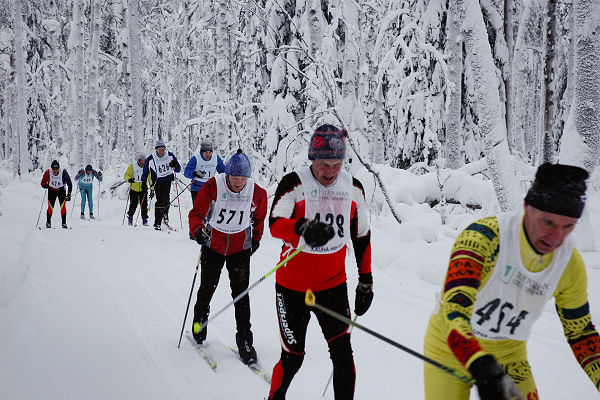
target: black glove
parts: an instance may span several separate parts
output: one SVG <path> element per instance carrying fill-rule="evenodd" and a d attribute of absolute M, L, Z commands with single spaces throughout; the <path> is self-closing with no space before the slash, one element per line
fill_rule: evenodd
<path fill-rule="evenodd" d="M 66 201 L 70 201 L 71 199 L 71 195 L 70 193 L 66 195 L 65 200 Z"/>
<path fill-rule="evenodd" d="M 194 171 L 194 177 L 203 178 L 205 176 L 205 172 L 203 171 Z"/>
<path fill-rule="evenodd" d="M 333 227 L 326 223 L 315 220 L 308 220 L 305 218 L 300 218 L 296 223 L 294 228 L 295 232 L 303 237 L 307 245 L 311 247 L 319 247 L 325 245 L 328 241 L 334 237 L 335 233 Z"/>
<path fill-rule="evenodd" d="M 253 255 L 258 249 L 260 245 L 260 243 L 259 241 L 255 241 L 253 240 L 251 244 L 251 255 Z"/>
<path fill-rule="evenodd" d="M 365 273 L 363 274 L 359 274 L 359 282 L 356 288 L 355 304 L 355 308 L 354 313 L 358 316 L 365 314 L 368 309 L 369 309 L 373 299 L 374 294 L 372 288 L 372 283 L 373 281 L 371 273 Z"/>
<path fill-rule="evenodd" d="M 490 355 L 484 355 L 472 362 L 468 370 L 475 379 L 479 395 L 481 400 L 525 400 L 525 398 L 517 387 L 513 380 L 509 376 L 505 374 L 501 367 L 496 360 L 494 356 Z"/>
<path fill-rule="evenodd" d="M 172 168 L 176 168 L 178 165 L 177 161 L 174 159 L 172 159 L 169 164 L 170 167 Z"/>
<path fill-rule="evenodd" d="M 208 246 L 210 243 L 210 238 L 211 240 L 209 228 L 203 227 L 205 228 L 200 227 L 198 228 L 197 228 L 194 234 L 195 238 L 195 239 L 199 245 L 204 245 Z"/>
<path fill-rule="evenodd" d="M 102 183 L 103 177 L 103 175 L 101 171 L 98 171 L 97 174 L 97 176 L 96 176 L 100 183 L 101 181 Z"/>
<path fill-rule="evenodd" d="M 131 183 L 135 183 L 135 179 L 132 177 L 128 179 L 127 182 Z"/>
<path fill-rule="evenodd" d="M 151 189 L 149 194 L 149 198 L 152 199 L 153 199 L 154 195 L 154 191 L 155 190 Z"/>
<path fill-rule="evenodd" d="M 48 189 L 49 188 L 49 184 L 47 183 L 41 186 L 45 189 Z"/>

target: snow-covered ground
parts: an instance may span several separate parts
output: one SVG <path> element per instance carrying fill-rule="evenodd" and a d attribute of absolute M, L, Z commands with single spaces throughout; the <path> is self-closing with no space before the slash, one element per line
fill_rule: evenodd
<path fill-rule="evenodd" d="M 74 219 L 71 215 L 72 203 L 67 203 L 71 230 L 34 228 L 43 195 L 37 175 L 6 183 L 1 189 L 3 214 L 0 218 L 0 389 L 2 399 L 229 399 L 262 399 L 267 397 L 269 386 L 236 359 L 228 347 L 235 344 L 233 307 L 208 326 L 208 342 L 218 360 L 217 373 L 213 372 L 184 337 L 180 349 L 176 348 L 198 256 L 199 246 L 187 237 L 186 218 L 191 202 L 188 192 L 182 195 L 183 228 L 171 233 L 154 231 L 151 227 L 121 226 L 126 199 L 102 197 L 98 213 L 97 192 L 93 192 L 98 221 L 81 221 L 76 197 Z M 372 217 L 373 268 L 375 297 L 371 309 L 359 322 L 421 353 L 426 324 L 444 276 L 452 240 L 465 225 L 480 215 L 450 215 L 448 226 L 440 226 L 438 213 L 426 205 L 397 203 L 399 213 L 407 219 L 400 225 L 390 216 Z M 356 399 L 423 399 L 422 362 L 356 329 L 352 337 L 357 372 Z M 542 399 L 593 399 L 599 395 L 577 364 L 564 337 L 553 304 L 549 304 L 534 329 L 529 346 L 529 356 Z M 252 322 L 256 347 L 261 365 L 270 372 L 280 353 L 274 298 L 274 275 L 251 291 Z M 331 370 L 326 345 L 313 317 L 307 336 L 307 355 L 288 392 L 288 399 L 320 399 Z M 252 259 L 251 283 L 275 266 L 281 242 L 270 237 L 267 229 L 261 247 Z M 600 253 L 583 253 L 588 269 L 590 303 L 594 320 L 600 322 Z M 215 312 L 231 300 L 225 269 L 210 308 Z M 600 196 L 589 195 L 593 226 L 600 226 Z M 352 304 L 357 277 L 351 253 L 347 265 Z M 170 219 L 180 229 L 178 208 L 171 208 Z M 54 215 L 53 226 L 59 226 L 60 216 Z M 324 398 L 333 399 L 331 385 Z M 600 243 L 600 230 L 596 231 L 596 243 Z M 191 309 L 186 328 L 191 325 Z M 40 225 L 45 223 L 43 210 Z"/>

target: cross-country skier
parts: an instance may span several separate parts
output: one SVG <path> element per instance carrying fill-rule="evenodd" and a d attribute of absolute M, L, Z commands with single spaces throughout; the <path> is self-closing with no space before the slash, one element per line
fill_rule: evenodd
<path fill-rule="evenodd" d="M 45 171 L 40 184 L 43 188 L 48 190 L 48 204 L 46 228 L 51 228 L 51 218 L 53 213 L 54 203 L 58 197 L 60 207 L 62 224 L 62 228 L 68 229 L 66 221 L 66 209 L 65 202 L 71 200 L 72 182 L 70 177 L 66 169 L 61 169 L 57 159 L 51 162 L 51 168 Z M 65 191 L 65 184 L 68 188 L 68 192 Z"/>
<path fill-rule="evenodd" d="M 81 196 L 81 214 L 80 218 L 85 220 L 85 214 L 84 214 L 86 202 L 87 199 L 89 210 L 89 215 L 90 219 L 94 219 L 93 210 L 93 179 L 96 178 L 100 182 L 102 182 L 102 172 L 94 170 L 89 163 L 84 169 L 79 170 L 74 179 L 78 182 L 78 186 Z"/>
<path fill-rule="evenodd" d="M 217 174 L 225 172 L 225 165 L 222 160 L 217 154 L 213 153 L 213 147 L 211 143 L 207 141 L 202 141 L 200 147 L 199 153 L 191 157 L 184 170 L 184 176 L 187 178 L 192 180 L 190 187 L 190 191 L 192 199 L 192 203 L 194 203 L 198 192 L 206 181 Z"/>
<path fill-rule="evenodd" d="M 439 305 L 430 319 L 425 339 L 425 355 L 451 368 L 475 378 L 481 400 L 540 399 L 527 356 L 526 346 L 534 323 L 552 296 L 566 337 L 577 361 L 596 387 L 600 390 L 600 336 L 592 323 L 587 294 L 587 280 L 584 262 L 569 236 L 583 213 L 588 172 L 578 167 L 545 163 L 538 168 L 535 179 L 525 197 L 523 211 L 483 218 L 474 222 L 462 231 L 454 243 Z M 425 382 L 425 399 L 430 400 L 467 400 L 472 386 L 426 363 L 424 372 Z M 556 371 L 559 380 L 561 371 Z M 553 355 L 549 348 L 548 357 Z"/>
<path fill-rule="evenodd" d="M 163 140 L 159 139 L 155 145 L 155 152 L 148 156 L 145 163 L 141 179 L 142 183 L 142 190 L 148 190 L 146 182 L 150 173 L 150 181 L 154 183 L 150 187 L 150 198 L 152 199 L 156 191 L 155 218 L 153 226 L 157 230 L 161 230 L 161 223 L 163 219 L 168 223 L 168 216 L 170 197 L 171 182 L 175 180 L 175 173 L 181 172 L 181 167 L 177 159 L 173 153 L 166 150 L 166 146 Z"/>
<path fill-rule="evenodd" d="M 149 185 L 151 186 L 150 176 L 149 175 L 145 181 L 146 185 L 142 185 L 142 178 L 144 166 L 146 162 L 146 155 L 143 153 L 138 153 L 137 160 L 129 165 L 124 175 L 124 179 L 130 184 L 129 197 L 130 201 L 130 205 L 127 213 L 128 217 L 128 224 L 133 226 L 133 217 L 137 208 L 138 204 L 140 204 L 143 225 L 148 226 L 148 193 L 147 189 Z"/>
<path fill-rule="evenodd" d="M 290 383 L 302 364 L 305 352 L 305 337 L 312 311 L 317 319 L 329 349 L 329 354 L 333 364 L 333 383 L 335 400 L 354 398 L 355 372 L 348 325 L 320 311 L 309 308 L 305 303 L 305 293 L 307 289 L 313 290 L 320 304 L 350 318 L 350 309 L 346 282 L 345 261 L 348 243 L 352 242 L 358 268 L 359 282 L 357 287 L 354 312 L 362 316 L 370 307 L 373 297 L 372 285 L 370 231 L 363 187 L 358 180 L 342 169 L 346 152 L 346 131 L 331 125 L 324 125 L 316 129 L 310 140 L 308 155 L 311 165 L 297 169 L 283 177 L 276 190 L 269 220 L 272 237 L 283 239 L 284 243 L 280 258 L 285 259 L 292 250 L 306 244 L 306 248 L 276 272 L 276 304 L 282 349 L 281 358 L 273 369 L 269 399 L 284 399 Z"/>
<path fill-rule="evenodd" d="M 197 242 L 202 245 L 201 266 L 201 281 L 194 310 L 193 328 L 195 340 L 200 344 L 206 339 L 207 329 L 196 330 L 208 320 L 211 299 L 218 284 L 222 268 L 225 263 L 229 276 L 232 298 L 236 297 L 248 288 L 250 272 L 250 256 L 258 249 L 264 228 L 264 221 L 267 211 L 267 198 L 266 191 L 251 179 L 251 166 L 249 158 L 239 149 L 226 164 L 225 174 L 219 174 L 209 179 L 199 191 L 193 208 L 189 213 L 189 228 Z M 235 303 L 236 339 L 240 357 L 244 363 L 249 364 L 257 361 L 257 355 L 253 345 L 250 318 L 250 300 L 248 294 Z"/>

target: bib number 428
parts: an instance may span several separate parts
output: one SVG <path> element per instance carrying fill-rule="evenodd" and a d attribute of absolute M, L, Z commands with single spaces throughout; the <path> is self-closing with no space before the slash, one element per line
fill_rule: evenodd
<path fill-rule="evenodd" d="M 524 310 L 520 311 L 517 316 L 517 311 L 513 312 L 514 306 L 509 302 L 502 303 L 501 298 L 496 298 L 474 312 L 480 317 L 476 322 L 477 324 L 481 326 L 489 320 L 492 320 L 496 322 L 495 326 L 488 330 L 494 333 L 499 333 L 502 328 L 502 324 L 507 316 L 513 315 L 505 324 L 505 326 L 510 328 L 510 334 L 512 335 L 520 324 L 522 320 L 524 320 L 528 313 L 528 311 Z"/>

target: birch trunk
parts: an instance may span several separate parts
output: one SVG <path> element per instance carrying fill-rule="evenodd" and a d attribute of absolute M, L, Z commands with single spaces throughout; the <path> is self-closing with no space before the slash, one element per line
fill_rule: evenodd
<path fill-rule="evenodd" d="M 555 57 L 556 35 L 556 0 L 548 0 L 546 17 L 547 25 L 545 30 L 546 34 L 545 59 L 544 73 L 545 71 L 544 84 L 545 89 L 544 94 L 545 100 L 543 149 L 542 158 L 543 162 L 548 162 L 553 163 L 555 158 L 555 140 L 553 132 L 553 126 L 556 115 L 556 108 L 554 102 L 555 94 L 552 85 L 554 70 Z"/>
<path fill-rule="evenodd" d="M 462 79 L 463 61 L 462 42 L 460 28 L 460 20 L 457 14 L 457 0 L 450 0 L 448 10 L 448 36 L 447 53 L 449 56 L 448 68 L 449 80 L 453 85 L 450 96 L 447 114 L 445 151 L 446 165 L 448 168 L 455 169 L 459 168 L 463 165 L 462 146 L 461 114 L 462 106 Z"/>
<path fill-rule="evenodd" d="M 600 0 L 574 0 L 575 34 L 575 85 L 574 92 L 575 128 L 584 143 L 586 151 L 581 155 L 584 168 L 592 173 L 600 157 L 600 110 L 598 106 L 600 102 L 600 21 Z"/>
<path fill-rule="evenodd" d="M 15 170 L 20 174 L 21 172 L 29 172 L 31 165 L 28 148 L 27 131 L 27 121 L 26 100 L 27 96 L 25 70 L 25 55 L 23 50 L 24 40 L 24 34 L 22 17 L 21 0 L 13 0 L 13 12 L 14 30 L 15 34 L 14 39 L 15 79 L 16 86 L 14 108 L 12 114 L 14 118 L 13 127 L 17 139 L 18 155 L 15 160 Z"/>
<path fill-rule="evenodd" d="M 83 164 L 85 134 L 84 129 L 84 61 L 83 40 L 82 36 L 83 28 L 83 0 L 74 0 L 73 7 L 73 14 L 72 29 L 74 29 L 73 41 L 74 45 L 73 50 L 75 54 L 74 87 L 74 100 L 75 104 L 73 118 L 74 123 L 72 136 L 75 140 L 75 157 L 71 157 L 71 165 L 76 165 L 79 169 Z"/>
<path fill-rule="evenodd" d="M 514 95 L 512 75 L 512 69 L 514 53 L 514 0 L 504 0 L 504 32 L 508 55 L 508 61 L 507 76 L 505 80 L 506 96 L 506 116 L 507 138 L 510 150 L 514 150 L 515 142 L 513 129 L 514 125 L 513 121 L 514 109 Z"/>
<path fill-rule="evenodd" d="M 488 162 L 491 178 L 501 211 L 508 211 L 517 209 L 519 203 L 518 194 L 518 189 L 512 166 L 512 159 L 508 147 L 505 122 L 502 120 L 500 112 L 501 108 L 497 79 L 493 62 L 491 49 L 479 2 L 468 0 L 464 1 L 460 0 L 459 3 L 463 20 L 464 41 L 468 52 L 472 55 L 471 69 L 476 99 L 479 124 L 485 144 L 485 152 Z"/>
<path fill-rule="evenodd" d="M 90 38 L 91 36 L 88 66 L 89 66 L 87 99 L 86 103 L 87 127 L 87 142 L 90 147 L 87 151 L 95 162 L 98 162 L 98 149 L 101 145 L 99 130 L 99 96 L 100 82 L 98 74 L 98 58 L 101 26 L 100 9 L 100 0 L 91 0 L 90 29 Z M 102 164 L 98 168 L 105 168 Z"/>
<path fill-rule="evenodd" d="M 133 142 L 134 154 L 143 150 L 143 121 L 142 102 L 141 67 L 141 46 L 139 26 L 139 15 L 138 0 L 128 0 L 127 15 L 127 21 L 130 63 L 130 72 L 129 76 L 131 80 L 130 95 L 129 99 L 131 110 Z"/>

